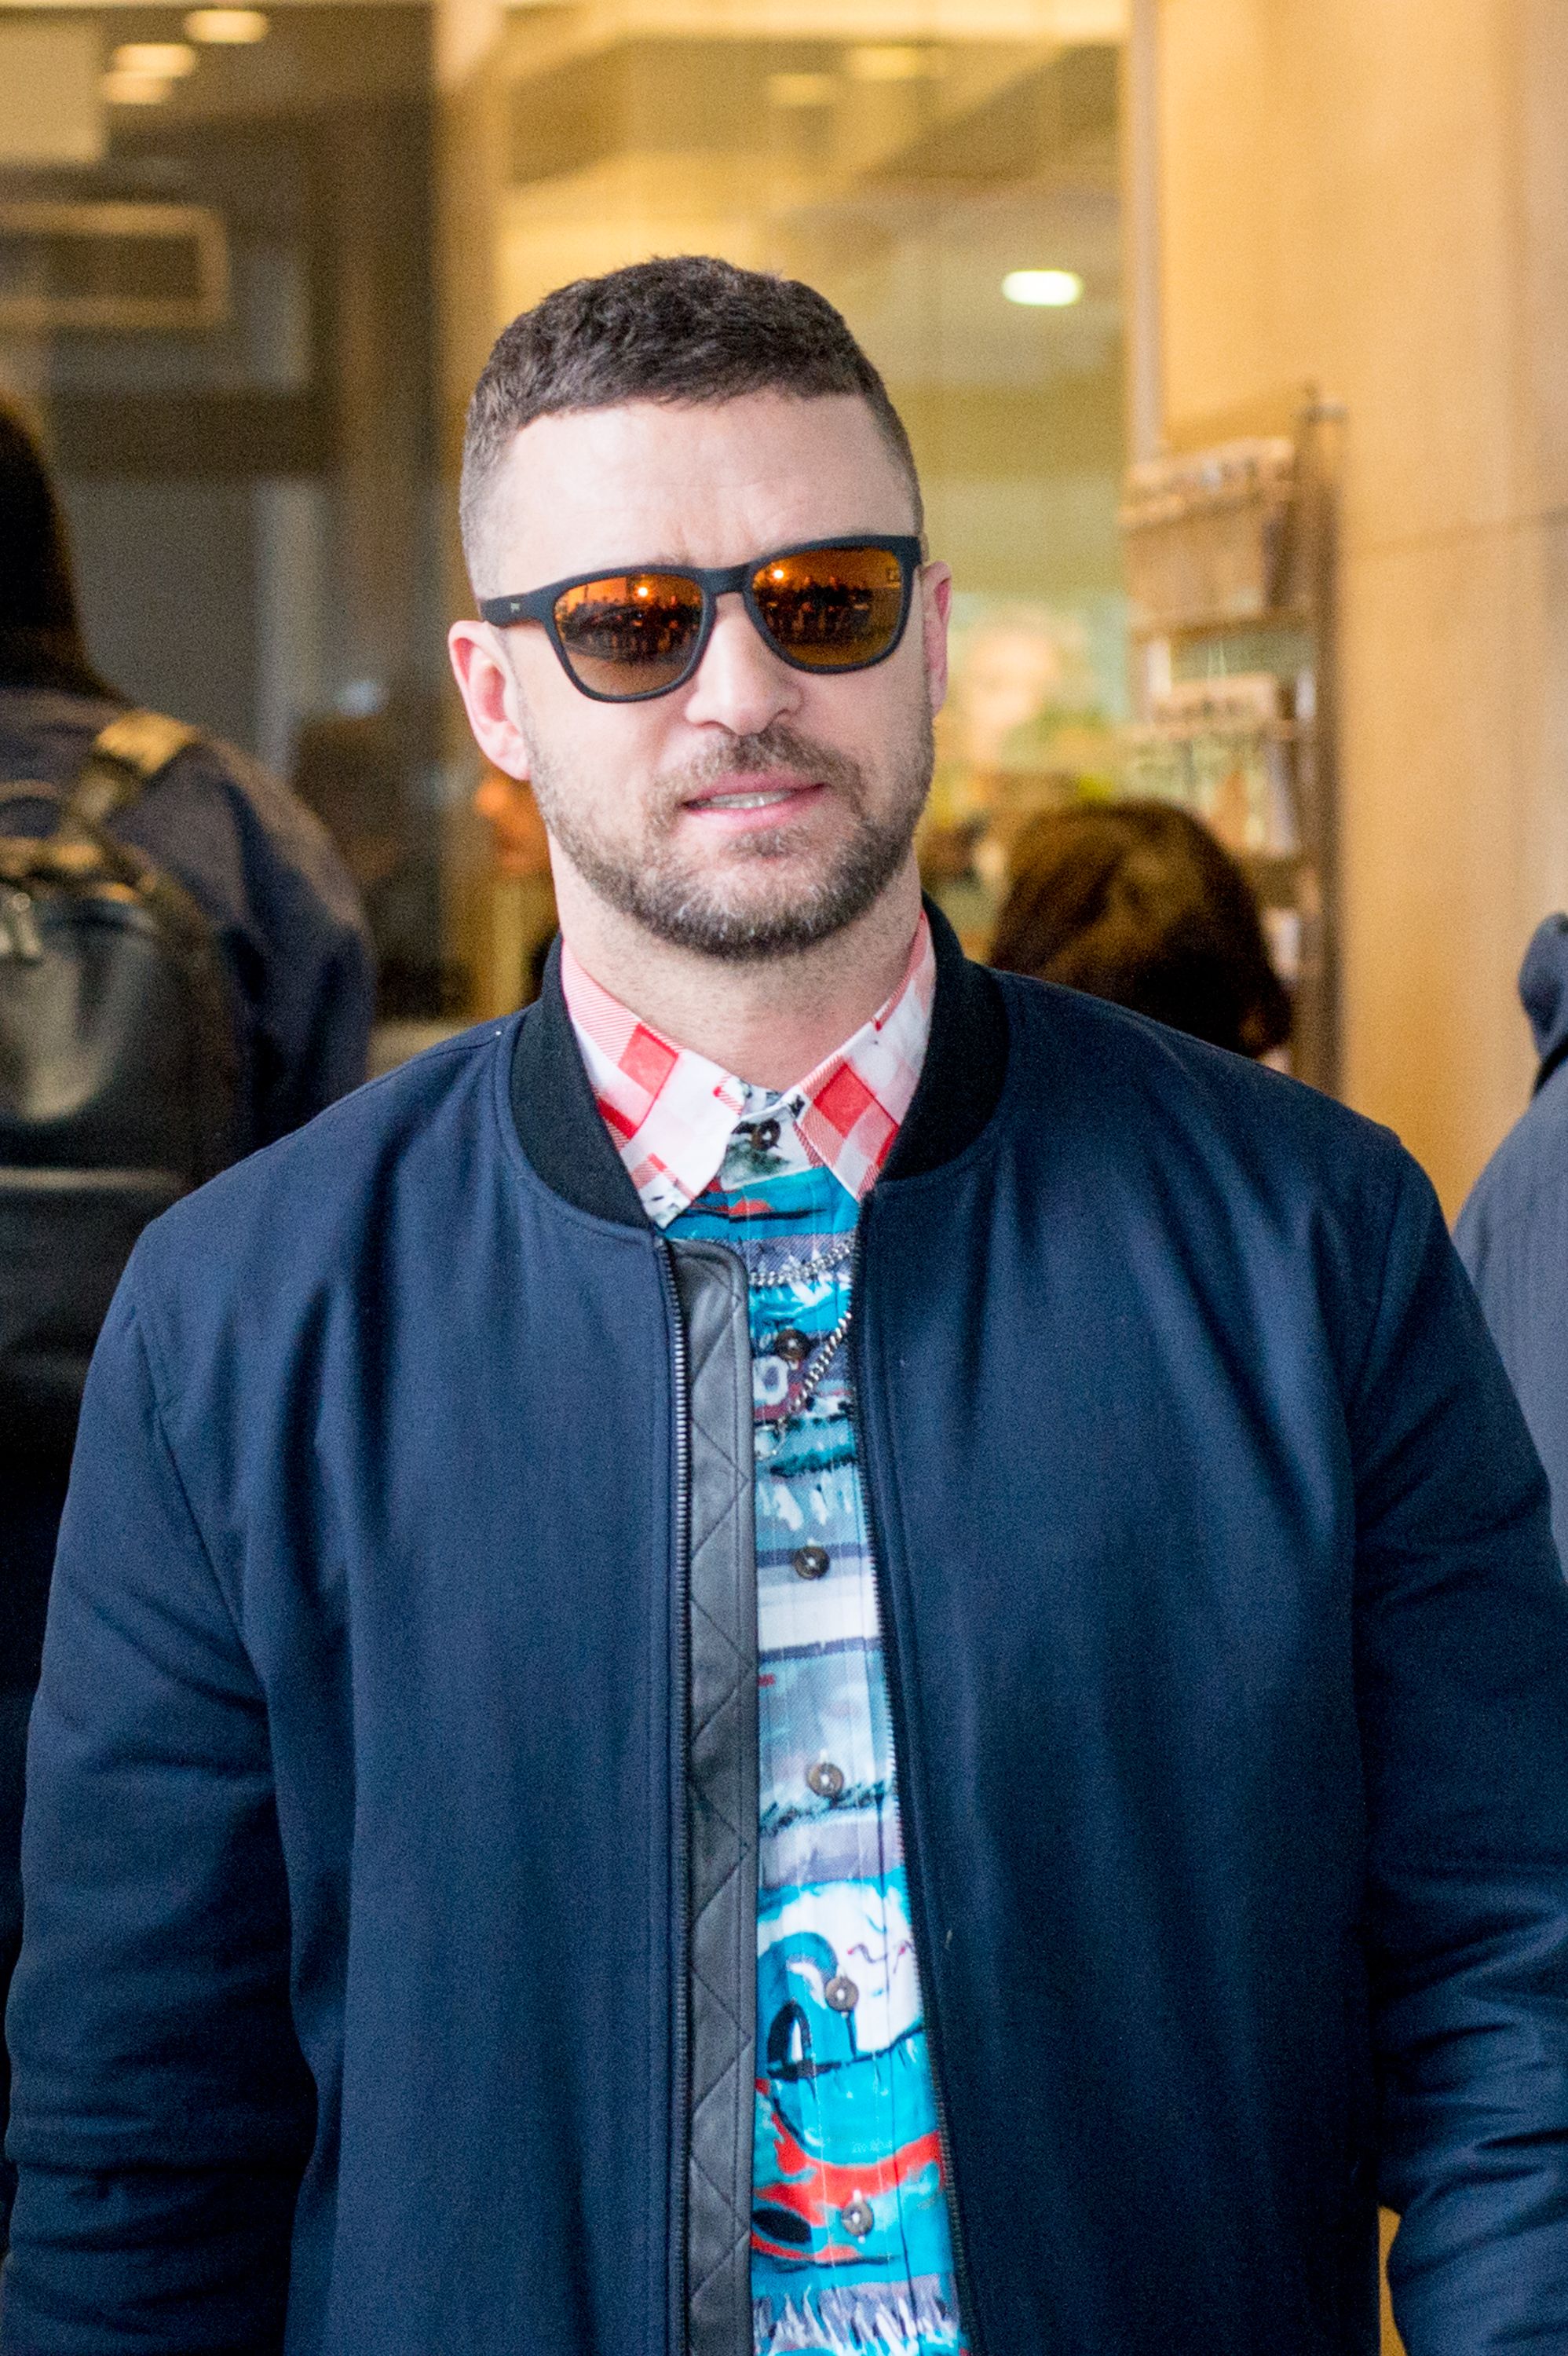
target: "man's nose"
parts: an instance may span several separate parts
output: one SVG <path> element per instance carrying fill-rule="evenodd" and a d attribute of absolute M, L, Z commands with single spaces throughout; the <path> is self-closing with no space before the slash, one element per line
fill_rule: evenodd
<path fill-rule="evenodd" d="M 798 710 L 801 701 L 800 677 L 766 645 L 737 592 L 720 597 L 711 636 L 687 694 L 685 716 L 692 724 L 721 724 L 737 735 L 755 734 L 781 717 Z"/>

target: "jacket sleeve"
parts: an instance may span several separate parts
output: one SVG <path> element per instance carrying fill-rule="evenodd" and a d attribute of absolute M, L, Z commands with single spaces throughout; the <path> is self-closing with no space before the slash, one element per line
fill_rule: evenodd
<path fill-rule="evenodd" d="M 4 2356 L 170 2356 L 170 2351 L 272 2351 L 282 2344 L 292 2211 L 314 2129 L 314 2093 L 291 2023 L 289 1912 L 261 1697 L 164 1432 L 129 1281 L 113 1306 L 90 1376 L 61 1539 L 30 1746 L 23 1865 L 27 1926 L 6 2021 L 15 2072 L 9 2151 L 20 2171 L 0 2326 Z"/>
<path fill-rule="evenodd" d="M 1403 2218 L 1389 2261 L 1394 2311 L 1410 2356 L 1547 2355 L 1568 2347 L 1568 1601 L 1549 1535 L 1547 1483 L 1426 1180 L 1407 1162 L 1399 1179 L 1381 1291 L 1350 1408 L 1358 1499 L 1357 1668 L 1370 1838 L 1366 1938 L 1380 2091 L 1381 2196 Z"/>

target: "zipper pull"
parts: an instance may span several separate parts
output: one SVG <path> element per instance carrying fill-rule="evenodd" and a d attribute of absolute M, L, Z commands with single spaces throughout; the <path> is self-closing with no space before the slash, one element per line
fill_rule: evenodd
<path fill-rule="evenodd" d="M 12 887 L 0 895 L 0 958 L 13 958 L 21 962 L 32 963 L 41 961 L 43 955 L 43 944 L 34 914 L 32 899 L 26 891 Z"/>

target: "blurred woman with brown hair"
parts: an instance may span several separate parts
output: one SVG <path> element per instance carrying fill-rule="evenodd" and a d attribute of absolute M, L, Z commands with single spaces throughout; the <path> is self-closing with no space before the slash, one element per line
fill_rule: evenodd
<path fill-rule="evenodd" d="M 1271 965 L 1254 898 L 1242 870 L 1201 823 L 1175 804 L 1133 800 L 1084 806 L 1041 815 L 1019 837 L 1011 865 L 1012 882 L 992 947 L 992 964 L 1104 998 L 1237 1053 L 1259 1058 L 1288 1040 L 1291 1025 L 1290 1000 Z"/>

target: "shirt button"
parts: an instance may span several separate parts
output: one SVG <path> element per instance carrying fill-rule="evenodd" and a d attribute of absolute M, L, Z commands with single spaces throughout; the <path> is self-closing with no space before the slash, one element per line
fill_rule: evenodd
<path fill-rule="evenodd" d="M 777 1145 L 781 1133 L 779 1121 L 771 1118 L 755 1124 L 752 1130 L 753 1145 L 759 1150 L 768 1151 Z"/>
<path fill-rule="evenodd" d="M 854 2009 L 858 2002 L 859 1991 L 856 1983 L 847 1976 L 839 1974 L 826 1982 L 824 1992 L 827 2005 L 837 2013 L 847 2014 Z"/>
<path fill-rule="evenodd" d="M 848 2232 L 857 2239 L 865 2238 L 871 2231 L 875 2221 L 871 2206 L 862 2196 L 857 2195 L 840 2211 L 841 2221 Z"/>
<path fill-rule="evenodd" d="M 836 1763 L 823 1760 L 816 1762 L 807 1769 L 805 1777 L 809 1789 L 818 1797 L 833 1800 L 840 1796 L 845 1787 L 845 1774 Z"/>
<path fill-rule="evenodd" d="M 812 1345 L 807 1336 L 797 1329 L 785 1328 L 775 1336 L 772 1353 L 791 1365 L 800 1365 L 809 1355 Z"/>
<path fill-rule="evenodd" d="M 816 1580 L 826 1575 L 830 1566 L 830 1558 L 827 1550 L 820 1545 L 809 1543 L 797 1549 L 792 1557 L 792 1565 L 796 1575 L 804 1580 Z"/>

